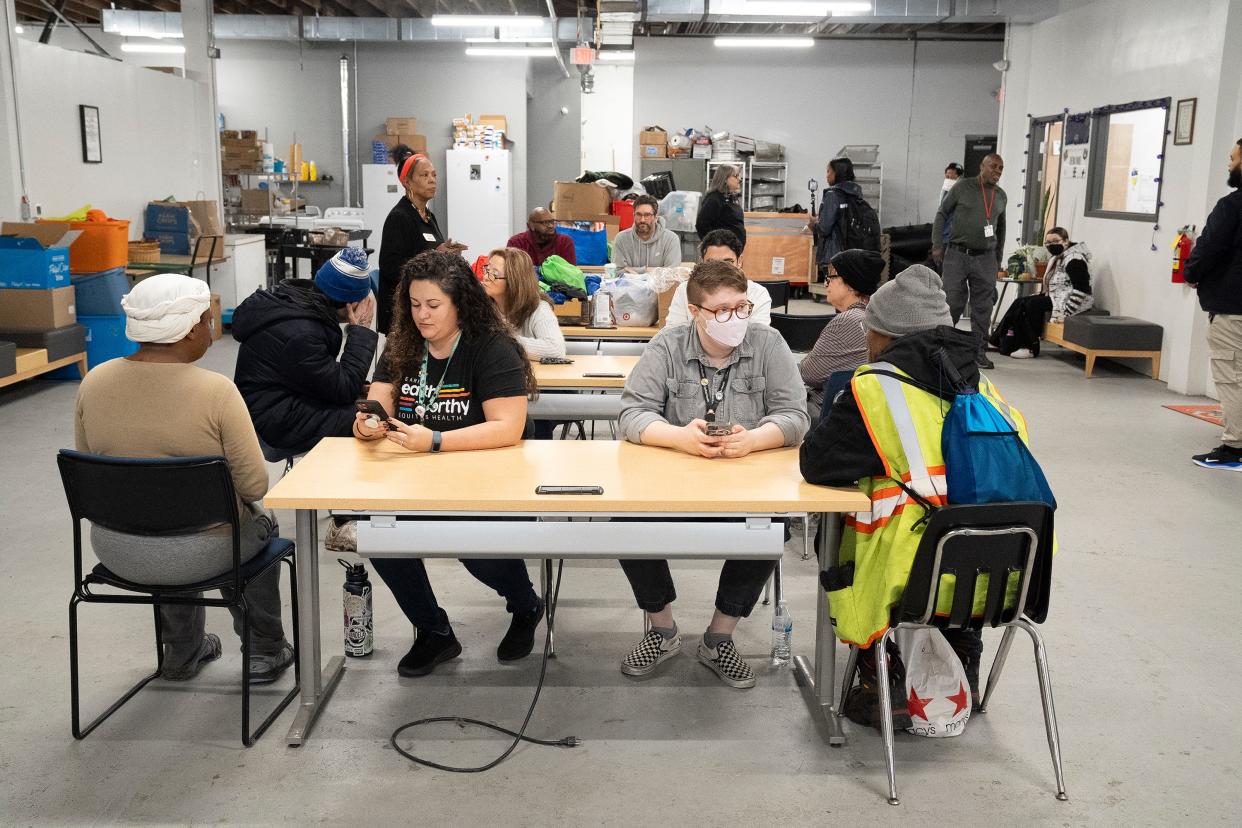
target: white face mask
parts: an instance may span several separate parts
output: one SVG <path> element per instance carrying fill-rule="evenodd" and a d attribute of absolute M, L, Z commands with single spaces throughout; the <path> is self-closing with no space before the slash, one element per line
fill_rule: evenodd
<path fill-rule="evenodd" d="M 740 319 L 734 314 L 727 322 L 720 322 L 713 316 L 709 316 L 706 322 L 706 332 L 712 339 L 725 346 L 732 348 L 738 346 L 743 340 L 746 334 L 749 319 Z"/>
<path fill-rule="evenodd" d="M 945 178 L 942 187 L 942 193 L 946 193 L 956 184 L 956 180 Z"/>

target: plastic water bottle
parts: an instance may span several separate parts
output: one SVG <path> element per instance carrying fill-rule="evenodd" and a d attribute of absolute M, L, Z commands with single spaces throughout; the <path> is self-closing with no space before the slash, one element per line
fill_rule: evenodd
<path fill-rule="evenodd" d="M 779 667 L 789 665 L 791 658 L 793 620 L 783 601 L 778 604 L 772 623 L 772 644 L 771 657 L 773 665 Z"/>
<path fill-rule="evenodd" d="M 346 655 L 352 657 L 365 657 L 373 652 L 372 588 L 365 566 L 361 564 L 352 564 L 342 559 L 337 561 L 347 570 L 343 587 L 343 604 L 344 650 Z"/>

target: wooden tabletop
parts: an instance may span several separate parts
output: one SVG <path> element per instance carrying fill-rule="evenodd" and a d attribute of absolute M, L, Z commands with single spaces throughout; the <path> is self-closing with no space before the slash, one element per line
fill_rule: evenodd
<path fill-rule="evenodd" d="M 659 332 L 660 327 L 628 327 L 606 328 L 597 329 L 579 325 L 562 325 L 560 329 L 564 337 L 576 339 L 622 339 L 649 340 Z"/>
<path fill-rule="evenodd" d="M 349 438 L 324 438 L 263 499 L 269 509 L 337 509 L 363 511 L 512 513 L 516 512 L 718 514 L 857 511 L 869 508 L 869 502 L 856 488 L 840 489 L 807 484 L 800 475 L 797 448 L 771 450 L 732 460 L 698 458 L 680 452 L 617 441 L 526 441 L 506 449 L 430 454 L 412 454 L 385 441 L 365 442 Z M 534 489 L 539 485 L 602 485 L 604 495 L 539 496 Z"/>
<path fill-rule="evenodd" d="M 571 355 L 567 358 L 574 360 L 572 365 L 542 364 L 535 360 L 530 361 L 539 389 L 617 389 L 622 388 L 640 357 L 632 356 Z M 588 377 L 583 375 L 588 374 L 618 374 L 614 377 Z"/>

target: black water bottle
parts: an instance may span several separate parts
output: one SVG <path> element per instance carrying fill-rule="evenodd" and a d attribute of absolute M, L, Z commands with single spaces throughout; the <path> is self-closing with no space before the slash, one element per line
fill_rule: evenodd
<path fill-rule="evenodd" d="M 364 564 L 352 564 L 345 560 L 338 559 L 339 563 L 347 570 L 343 586 L 344 630 L 344 651 L 347 656 L 356 657 L 365 657 L 373 652 L 372 586 Z"/>

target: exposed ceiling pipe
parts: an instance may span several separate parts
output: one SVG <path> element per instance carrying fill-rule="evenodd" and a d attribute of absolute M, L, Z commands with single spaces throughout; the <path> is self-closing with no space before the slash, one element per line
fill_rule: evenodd
<path fill-rule="evenodd" d="M 557 62 L 566 79 L 570 78 L 571 74 L 568 69 L 564 61 L 559 42 L 559 21 L 555 9 L 553 0 L 546 0 L 546 4 L 549 14 L 553 48 Z"/>
<path fill-rule="evenodd" d="M 343 151 L 342 168 L 342 188 L 344 201 L 343 206 L 348 207 L 352 206 L 351 197 L 351 136 L 349 112 L 350 90 L 350 65 L 349 58 L 343 54 L 340 59 L 340 88 L 342 123 L 342 147 Z"/>

